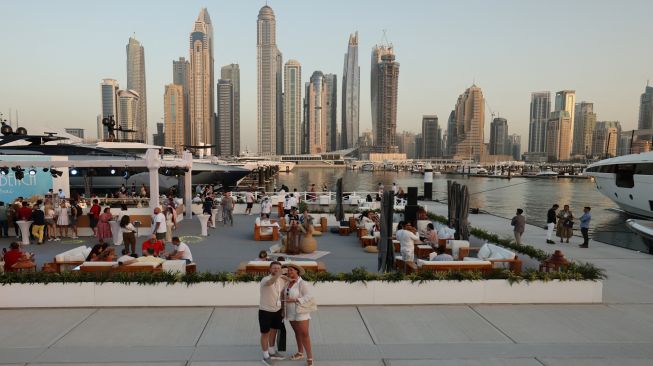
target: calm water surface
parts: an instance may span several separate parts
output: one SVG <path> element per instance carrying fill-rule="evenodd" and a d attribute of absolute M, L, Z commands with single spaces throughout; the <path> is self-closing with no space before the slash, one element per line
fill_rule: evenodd
<path fill-rule="evenodd" d="M 546 211 L 556 202 L 560 205 L 569 204 L 575 216 L 580 217 L 583 206 L 592 206 L 592 218 L 590 236 L 596 240 L 627 248 L 646 252 L 647 248 L 641 239 L 626 229 L 624 223 L 628 215 L 614 210 L 618 206 L 597 191 L 593 182 L 589 180 L 555 179 L 536 179 L 514 178 L 510 180 L 493 178 L 473 177 L 468 178 L 457 175 L 435 175 L 433 181 L 434 199 L 445 200 L 447 180 L 454 180 L 467 185 L 470 193 L 470 207 L 477 207 L 492 214 L 503 217 L 513 217 L 517 208 L 523 208 L 529 224 L 542 226 L 546 223 Z M 423 195 L 423 176 L 407 172 L 366 172 L 341 169 L 295 168 L 291 173 L 280 173 L 276 181 L 277 187 L 284 183 L 291 189 L 296 188 L 300 191 L 307 191 L 313 182 L 319 190 L 325 182 L 330 190 L 335 190 L 336 179 L 343 178 L 344 191 L 375 191 L 379 182 L 383 183 L 387 189 L 394 181 L 405 190 L 410 186 L 418 187 L 419 195 Z M 576 225 L 575 234 L 581 235 Z"/>

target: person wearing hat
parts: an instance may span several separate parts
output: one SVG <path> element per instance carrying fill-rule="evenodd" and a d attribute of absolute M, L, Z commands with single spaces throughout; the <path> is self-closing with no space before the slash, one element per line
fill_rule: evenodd
<path fill-rule="evenodd" d="M 281 360 L 285 358 L 275 350 L 275 344 L 277 332 L 283 325 L 281 294 L 288 279 L 282 274 L 282 267 L 281 263 L 277 261 L 270 262 L 269 272 L 270 274 L 262 279 L 260 283 L 260 301 L 258 317 L 261 336 L 260 341 L 263 354 L 262 364 L 267 365 L 272 365 L 272 359 Z"/>
<path fill-rule="evenodd" d="M 266 196 L 263 200 L 261 204 L 261 213 L 263 214 L 267 214 L 268 216 L 271 214 L 272 204 L 270 198 Z"/>
<path fill-rule="evenodd" d="M 282 266 L 288 270 L 287 276 L 288 280 L 287 284 L 282 294 L 285 305 L 285 317 L 290 323 L 295 333 L 296 341 L 298 349 L 297 353 L 290 357 L 290 360 L 299 360 L 304 358 L 304 352 L 306 352 L 308 366 L 313 366 L 313 357 L 309 329 L 310 313 L 305 313 L 299 314 L 297 311 L 297 303 L 302 304 L 313 299 L 309 287 L 311 286 L 300 277 L 305 273 L 304 269 L 297 264 L 291 262 Z"/>

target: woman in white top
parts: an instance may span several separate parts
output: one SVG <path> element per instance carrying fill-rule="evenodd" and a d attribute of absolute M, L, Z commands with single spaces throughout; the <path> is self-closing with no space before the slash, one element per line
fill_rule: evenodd
<path fill-rule="evenodd" d="M 166 210 L 166 235 L 165 239 L 167 243 L 173 242 L 172 241 L 172 236 L 173 226 L 175 226 L 175 222 L 173 210 L 174 210 L 172 207 L 168 206 Z"/>
<path fill-rule="evenodd" d="M 62 199 L 60 206 L 56 211 L 57 221 L 56 221 L 59 231 L 59 236 L 63 238 L 68 236 L 68 231 L 69 219 L 68 210 L 66 206 L 66 202 Z"/>
<path fill-rule="evenodd" d="M 307 359 L 307 366 L 313 366 L 313 357 L 309 329 L 309 322 L 311 318 L 309 313 L 301 314 L 297 313 L 297 304 L 302 304 L 312 299 L 310 291 L 310 284 L 306 283 L 301 277 L 304 273 L 304 269 L 295 263 L 289 263 L 282 266 L 288 270 L 287 276 L 288 282 L 282 293 L 282 298 L 285 304 L 285 319 L 289 320 L 295 334 L 298 349 L 297 353 L 290 357 L 290 360 L 298 360 L 303 359 L 305 350 Z"/>
<path fill-rule="evenodd" d="M 270 215 L 272 206 L 272 204 L 269 198 L 270 197 L 265 197 L 261 204 L 261 213 L 266 213 L 264 214 Z"/>
<path fill-rule="evenodd" d="M 128 254 L 132 254 L 136 253 L 135 249 L 136 243 L 135 235 L 136 229 L 130 221 L 129 215 L 124 215 L 119 222 L 123 238 L 123 242 Z"/>
<path fill-rule="evenodd" d="M 56 241 L 60 240 L 56 236 L 56 230 L 55 211 L 53 207 L 49 202 L 45 206 L 44 211 L 45 219 L 45 223 L 47 227 L 47 231 L 48 241 L 52 241 L 52 240 Z"/>
<path fill-rule="evenodd" d="M 419 241 L 419 237 L 413 232 L 406 229 L 409 224 L 408 224 L 401 220 L 398 225 L 397 231 L 395 235 L 397 240 L 400 241 L 400 252 L 404 261 L 407 262 L 412 262 L 415 260 L 414 255 L 414 250 L 415 242 Z"/>

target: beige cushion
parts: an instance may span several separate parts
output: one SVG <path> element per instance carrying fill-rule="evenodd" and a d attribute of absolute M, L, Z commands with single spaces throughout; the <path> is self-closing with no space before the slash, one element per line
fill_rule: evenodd
<path fill-rule="evenodd" d="M 133 267 L 145 267 L 156 268 L 161 264 L 154 262 L 137 262 L 133 263 L 126 266 Z M 184 261 L 183 261 L 184 263 L 186 262 Z"/>
<path fill-rule="evenodd" d="M 471 247 L 469 241 L 465 240 L 448 240 L 446 246 L 447 248 L 452 250 L 452 255 L 455 259 L 459 257 L 459 249 L 462 248 L 467 248 Z"/>
<path fill-rule="evenodd" d="M 367 246 L 363 249 L 368 253 L 378 253 L 378 249 L 377 246 L 373 245 L 368 245 L 370 246 Z"/>
<path fill-rule="evenodd" d="M 439 266 L 446 266 L 455 265 L 461 267 L 470 266 L 474 266 L 480 264 L 492 264 L 488 261 L 477 260 L 465 261 L 427 261 L 419 259 L 417 262 L 418 267 L 421 267 L 425 265 L 436 267 Z"/>
<path fill-rule="evenodd" d="M 118 264 L 116 263 L 118 262 L 105 262 L 100 261 L 96 262 L 84 262 L 80 265 L 82 266 L 89 267 L 111 267 Z"/>
<path fill-rule="evenodd" d="M 162 267 L 163 271 L 169 272 L 172 273 L 178 273 L 185 274 L 186 272 L 186 261 L 184 260 L 168 260 L 162 263 Z"/>

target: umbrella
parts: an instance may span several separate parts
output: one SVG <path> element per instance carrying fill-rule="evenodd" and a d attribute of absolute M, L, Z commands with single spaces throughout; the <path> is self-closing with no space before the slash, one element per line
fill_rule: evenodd
<path fill-rule="evenodd" d="M 394 247 L 391 239 L 392 235 L 392 229 L 394 209 L 394 192 L 390 190 L 383 193 L 381 206 L 382 206 L 380 219 L 381 225 L 380 231 L 381 237 L 378 247 L 379 252 L 378 257 L 378 270 L 381 272 L 387 272 L 392 270 L 394 266 Z"/>
<path fill-rule="evenodd" d="M 336 203 L 335 212 L 336 220 L 339 221 L 343 221 L 344 219 L 344 210 L 342 201 L 343 197 L 343 187 L 342 178 L 337 179 L 336 190 Z"/>

